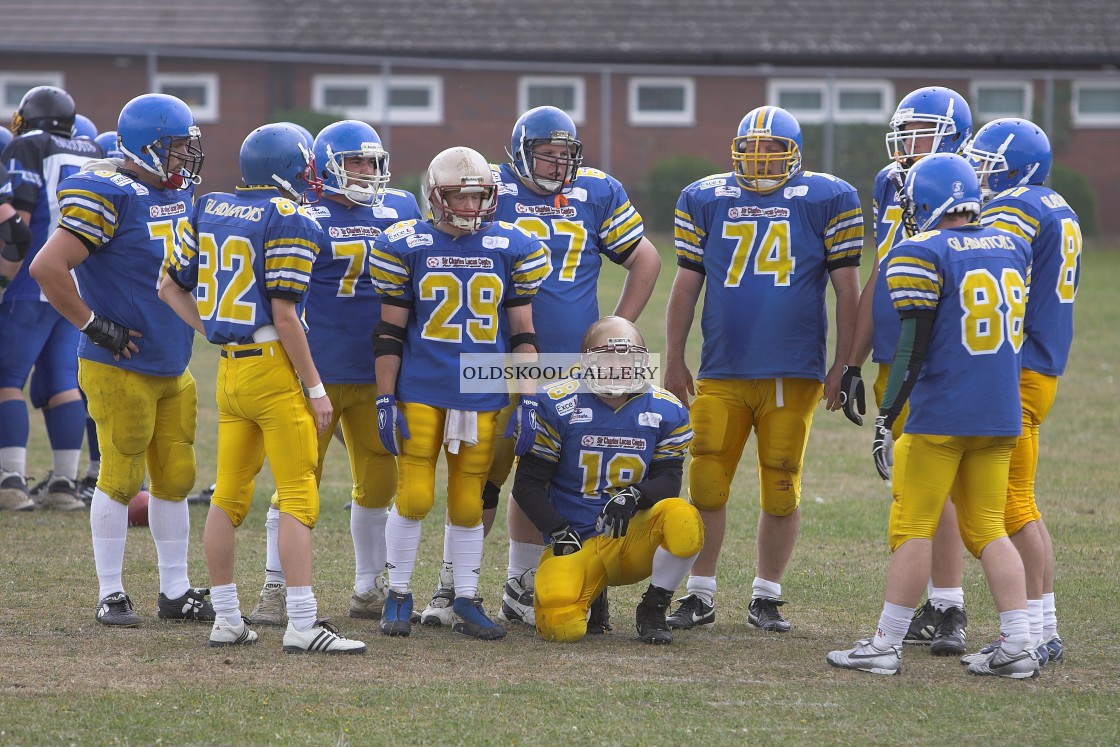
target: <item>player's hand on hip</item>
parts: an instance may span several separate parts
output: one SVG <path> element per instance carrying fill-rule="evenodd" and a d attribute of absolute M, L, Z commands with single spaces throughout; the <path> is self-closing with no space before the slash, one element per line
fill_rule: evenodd
<path fill-rule="evenodd" d="M 863 416 L 866 412 L 865 397 L 865 389 L 859 366 L 844 366 L 842 375 L 840 391 L 840 403 L 846 417 L 858 426 L 863 426 Z"/>
<path fill-rule="evenodd" d="M 95 312 L 91 312 L 90 318 L 80 330 L 84 334 L 95 344 L 108 350 L 112 353 L 115 360 L 120 360 L 120 357 L 131 358 L 132 354 L 139 352 L 139 346 L 131 339 L 143 337 L 140 332 L 126 327 L 106 317 L 99 315 Z"/>
<path fill-rule="evenodd" d="M 377 422 L 378 432 L 383 446 L 391 454 L 395 456 L 399 454 L 397 440 L 398 432 L 401 438 L 408 439 L 410 436 L 407 424 L 402 413 L 397 406 L 395 395 L 383 395 L 376 398 Z"/>
<path fill-rule="evenodd" d="M 693 376 L 684 362 L 667 362 L 665 368 L 662 384 L 663 388 L 679 399 L 687 410 L 690 406 L 690 396 L 694 397 L 696 393 Z"/>
<path fill-rule="evenodd" d="M 891 480 L 891 468 L 894 463 L 894 441 L 890 426 L 886 422 L 886 416 L 881 414 L 875 420 L 872 454 L 877 472 L 883 480 Z"/>

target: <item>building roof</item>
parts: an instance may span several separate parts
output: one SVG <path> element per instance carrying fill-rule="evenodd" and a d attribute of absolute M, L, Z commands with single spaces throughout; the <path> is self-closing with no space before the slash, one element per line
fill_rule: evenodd
<path fill-rule="evenodd" d="M 940 0 L 918 4 L 877 0 L 793 0 L 773 5 L 737 0 L 517 0 L 131 0 L 0 0 L 3 29 L 0 49 L 133 53 L 153 48 L 162 55 L 173 56 L 175 49 L 358 54 L 392 57 L 694 65 L 793 65 L 999 67 L 1067 68 L 1120 66 L 1120 2 L 1113 0 Z"/>

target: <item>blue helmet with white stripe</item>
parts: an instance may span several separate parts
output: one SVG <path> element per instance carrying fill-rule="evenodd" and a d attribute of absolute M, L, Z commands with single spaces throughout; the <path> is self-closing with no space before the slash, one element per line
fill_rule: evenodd
<path fill-rule="evenodd" d="M 981 128 L 966 149 L 965 156 L 976 170 L 985 199 L 1008 189 L 1026 185 L 1042 185 L 1048 177 L 1052 163 L 1051 147 L 1046 133 L 1032 122 L 1018 118 L 1001 118 L 988 123 Z"/>
<path fill-rule="evenodd" d="M 955 213 L 969 213 L 974 217 L 980 212 L 981 204 L 980 186 L 975 169 L 962 157 L 953 153 L 941 153 L 927 156 L 918 161 L 908 172 L 900 199 L 904 212 L 904 220 L 911 235 L 934 229 L 944 216 Z"/>

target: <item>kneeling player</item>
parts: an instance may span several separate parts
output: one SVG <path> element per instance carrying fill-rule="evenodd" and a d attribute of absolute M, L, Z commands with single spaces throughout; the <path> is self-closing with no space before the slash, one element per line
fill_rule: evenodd
<path fill-rule="evenodd" d="M 673 592 L 688 573 L 703 544 L 703 525 L 695 507 L 679 497 L 685 452 L 692 435 L 687 411 L 674 396 L 638 377 L 623 378 L 624 372 L 646 364 L 647 351 L 637 327 L 621 317 L 606 317 L 591 325 L 583 339 L 585 384 L 568 379 L 544 388 L 534 447 L 519 461 L 513 494 L 520 507 L 552 544 L 545 551 L 535 578 L 534 611 L 538 633 L 550 641 L 576 641 L 585 636 L 590 605 L 607 586 L 625 585 L 652 578 L 635 615 L 638 634 L 644 642 L 659 644 L 673 641 L 664 615 Z"/>

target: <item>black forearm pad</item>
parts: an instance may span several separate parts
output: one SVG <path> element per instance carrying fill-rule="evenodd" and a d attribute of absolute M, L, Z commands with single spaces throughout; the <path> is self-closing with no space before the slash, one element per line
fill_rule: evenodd
<path fill-rule="evenodd" d="M 523 332 L 512 335 L 509 340 L 511 352 L 521 345 L 526 344 L 532 345 L 539 353 L 539 348 L 537 335 L 533 332 Z"/>
<path fill-rule="evenodd" d="M 644 480 L 635 485 L 642 495 L 638 503 L 639 510 L 646 510 L 663 499 L 680 496 L 683 479 L 683 460 L 673 460 L 653 462 Z"/>
<path fill-rule="evenodd" d="M 3 246 L 0 252 L 4 259 L 14 262 L 22 261 L 26 257 L 32 241 L 32 236 L 28 227 L 17 213 L 0 224 L 0 242 Z"/>
<path fill-rule="evenodd" d="M 373 338 L 373 346 L 375 358 L 387 355 L 394 355 L 399 357 L 403 357 L 403 343 L 401 340 L 389 337 L 379 337 L 375 332 Z"/>
<path fill-rule="evenodd" d="M 373 334 L 375 338 L 381 336 L 387 336 L 402 341 L 406 338 L 406 328 L 384 321 L 380 321 L 375 327 Z"/>
<path fill-rule="evenodd" d="M 547 533 L 569 522 L 558 513 L 549 500 L 547 490 L 548 484 L 559 465 L 532 454 L 527 454 L 519 458 L 513 486 L 513 498 L 526 515 L 541 532 Z"/>

